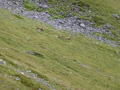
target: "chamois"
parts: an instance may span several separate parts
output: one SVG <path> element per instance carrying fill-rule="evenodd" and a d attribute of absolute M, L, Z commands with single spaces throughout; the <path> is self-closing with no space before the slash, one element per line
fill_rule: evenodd
<path fill-rule="evenodd" d="M 58 38 L 63 39 L 66 37 L 63 35 L 59 35 Z"/>
<path fill-rule="evenodd" d="M 71 40 L 72 37 L 66 37 L 63 35 L 59 35 L 58 38 L 66 40 Z"/>
<path fill-rule="evenodd" d="M 37 30 L 39 31 L 43 31 L 45 30 L 41 27 L 37 27 Z"/>

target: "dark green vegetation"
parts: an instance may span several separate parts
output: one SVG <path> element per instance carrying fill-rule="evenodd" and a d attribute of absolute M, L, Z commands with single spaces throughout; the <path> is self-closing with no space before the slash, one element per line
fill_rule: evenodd
<path fill-rule="evenodd" d="M 101 42 L 95 40 L 84 35 L 83 38 L 74 35 L 64 31 L 60 32 L 61 31 L 55 31 L 54 28 L 46 24 L 42 23 L 39 22 L 32 19 L 28 19 L 24 17 L 15 15 L 5 10 L 1 9 L 0 10 L 0 59 L 2 59 L 6 62 L 5 66 L 0 64 L 0 90 L 16 90 L 17 87 L 21 90 L 38 90 L 39 87 L 43 90 L 50 90 L 50 88 L 41 83 L 39 83 L 33 78 L 29 77 L 28 78 L 26 74 L 23 74 L 19 73 L 19 70 L 23 71 L 30 70 L 38 75 L 38 77 L 42 78 L 48 81 L 49 81 L 50 85 L 58 90 L 67 90 L 70 88 L 73 90 L 119 90 L 120 88 L 120 71 L 119 73 L 120 65 L 120 58 L 119 51 L 120 53 L 120 48 L 114 46 L 114 47 L 111 46 Z M 72 36 L 72 40 L 66 40 L 58 38 L 61 35 L 65 35 L 63 36 L 68 37 Z M 35 29 L 38 27 L 43 27 L 44 31 L 40 32 L 39 32 Z M 36 55 L 33 55 L 27 52 L 32 52 Z M 20 78 L 20 80 L 16 80 L 16 78 Z"/>
<path fill-rule="evenodd" d="M 42 8 L 41 8 L 35 5 L 37 4 L 34 3 L 30 0 L 22 0 L 23 4 L 24 7 L 28 10 L 35 10 L 39 12 L 43 11 Z"/>

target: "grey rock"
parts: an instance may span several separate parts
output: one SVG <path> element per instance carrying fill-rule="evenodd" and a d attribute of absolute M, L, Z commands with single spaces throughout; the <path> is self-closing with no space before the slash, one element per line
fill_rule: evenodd
<path fill-rule="evenodd" d="M 17 87 L 16 90 L 19 90 Z"/>
<path fill-rule="evenodd" d="M 21 79 L 18 77 L 16 77 L 17 82 L 19 80 Z"/>
<path fill-rule="evenodd" d="M 34 16 L 35 19 L 38 19 L 38 16 Z"/>
<path fill-rule="evenodd" d="M 31 70 L 28 70 L 25 72 L 30 73 L 31 73 Z"/>
<path fill-rule="evenodd" d="M 87 11 L 90 13 L 93 11 L 89 10 Z"/>
<path fill-rule="evenodd" d="M 32 73 L 32 75 L 33 77 L 37 77 L 37 74 Z"/>
<path fill-rule="evenodd" d="M 65 14 L 63 13 L 65 12 L 60 12 L 61 15 Z"/>
<path fill-rule="evenodd" d="M 23 72 L 19 72 L 23 75 L 26 73 Z"/>
<path fill-rule="evenodd" d="M 86 68 L 91 69 L 91 67 L 88 67 L 90 66 L 83 64 L 79 64 L 83 67 Z"/>
<path fill-rule="evenodd" d="M 80 26 L 84 28 L 86 27 L 84 23 L 81 23 Z"/>
<path fill-rule="evenodd" d="M 106 24 L 108 25 L 102 25 L 104 29 L 111 29 L 112 25 Z"/>
<path fill-rule="evenodd" d="M 49 6 L 44 4 L 41 4 L 38 6 L 44 9 L 50 8 L 49 7 Z"/>
<path fill-rule="evenodd" d="M 0 59 L 0 65 L 5 65 L 7 63 L 2 59 Z"/>
<path fill-rule="evenodd" d="M 19 3 L 17 2 L 14 3 L 17 5 L 19 5 Z"/>
<path fill-rule="evenodd" d="M 118 51 L 115 52 L 118 54 L 120 54 L 120 52 Z"/>
<path fill-rule="evenodd" d="M 119 19 L 120 19 L 120 16 L 116 14 L 112 14 L 112 17 Z"/>

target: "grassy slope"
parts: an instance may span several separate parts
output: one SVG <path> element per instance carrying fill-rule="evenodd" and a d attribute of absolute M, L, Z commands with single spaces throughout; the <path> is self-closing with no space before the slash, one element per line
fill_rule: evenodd
<path fill-rule="evenodd" d="M 28 78 L 23 75 L 22 75 L 15 71 L 11 70 L 8 66 L 9 65 L 17 69 L 20 67 L 24 70 L 30 69 L 39 74 L 44 78 L 48 80 L 53 87 L 57 88 L 57 90 L 72 88 L 72 90 L 82 90 L 80 89 L 87 90 L 119 90 L 120 88 L 120 74 L 119 70 L 120 66 L 120 58 L 119 54 L 116 53 L 116 51 L 120 51 L 120 48 L 114 47 L 114 48 L 108 45 L 103 43 L 87 37 L 81 38 L 77 36 L 70 34 L 66 32 L 54 31 L 52 27 L 43 23 L 30 19 L 29 19 L 19 16 L 14 15 L 5 10 L 1 9 L 0 10 L 0 56 L 4 56 L 2 57 L 7 63 L 7 64 L 3 66 L 0 65 L 0 90 L 13 90 L 17 88 L 21 90 L 29 90 L 31 89 L 36 90 L 39 88 L 43 88 L 43 90 L 49 90 L 48 88 L 41 84 L 35 83 L 35 81 Z M 60 35 L 69 36 L 73 36 L 72 40 L 68 40 L 58 39 L 60 38 L 56 37 Z M 43 55 L 43 57 L 39 57 L 25 53 L 28 51 L 41 53 L 39 54 Z M 35 29 L 38 27 L 43 27 L 45 31 L 43 32 L 39 32 Z M 18 75 L 21 79 L 21 81 L 17 81 L 14 79 Z M 101 44 L 96 44 L 95 42 L 99 42 Z M 10 76 L 13 76 L 14 78 L 10 78 Z"/>

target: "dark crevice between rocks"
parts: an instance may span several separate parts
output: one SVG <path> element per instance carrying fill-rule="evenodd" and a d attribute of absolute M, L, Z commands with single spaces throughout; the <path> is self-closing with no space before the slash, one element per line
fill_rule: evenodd
<path fill-rule="evenodd" d="M 29 54 L 39 57 L 44 58 L 44 55 L 41 54 L 37 52 L 26 52 Z"/>

